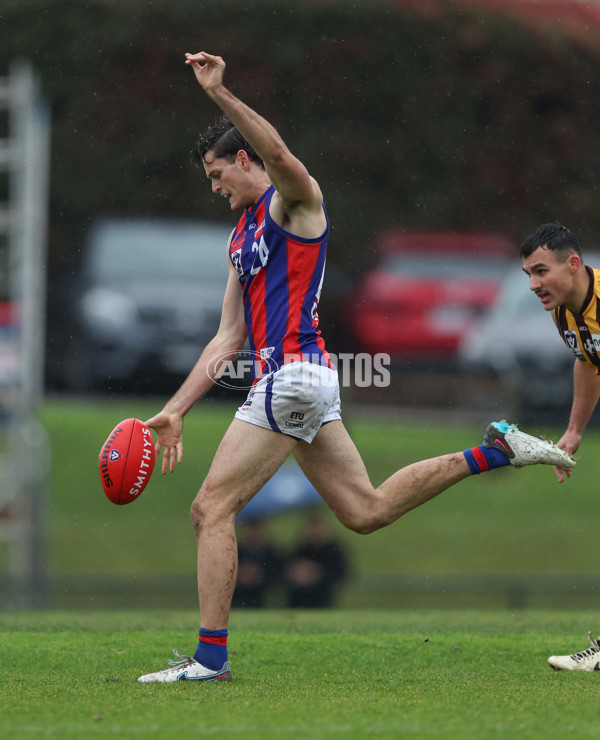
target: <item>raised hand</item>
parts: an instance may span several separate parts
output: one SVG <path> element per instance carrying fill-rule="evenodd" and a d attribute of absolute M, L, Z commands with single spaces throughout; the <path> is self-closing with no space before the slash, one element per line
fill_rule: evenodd
<path fill-rule="evenodd" d="M 224 72 L 226 66 L 224 60 L 219 56 L 211 55 L 205 52 L 200 52 L 195 54 L 185 53 L 186 60 L 185 63 L 191 66 L 198 81 L 205 91 L 215 89 L 222 84 Z"/>

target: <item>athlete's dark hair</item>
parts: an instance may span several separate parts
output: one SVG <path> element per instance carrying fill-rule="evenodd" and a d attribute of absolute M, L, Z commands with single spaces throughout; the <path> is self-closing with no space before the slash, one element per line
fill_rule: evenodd
<path fill-rule="evenodd" d="M 525 239 L 521 247 L 520 254 L 521 258 L 529 257 L 534 251 L 540 247 L 544 247 L 548 249 L 559 253 L 559 257 L 567 259 L 568 255 L 574 252 L 581 257 L 582 253 L 579 243 L 573 233 L 567 228 L 558 222 L 541 225 Z"/>
<path fill-rule="evenodd" d="M 205 157 L 208 151 L 214 152 L 215 158 L 225 158 L 229 161 L 233 161 L 240 150 L 244 150 L 249 158 L 264 169 L 264 163 L 250 144 L 233 125 L 227 116 L 220 114 L 204 133 L 200 134 L 196 145 L 191 152 L 192 160 L 197 166 L 201 166 L 206 162 Z"/>

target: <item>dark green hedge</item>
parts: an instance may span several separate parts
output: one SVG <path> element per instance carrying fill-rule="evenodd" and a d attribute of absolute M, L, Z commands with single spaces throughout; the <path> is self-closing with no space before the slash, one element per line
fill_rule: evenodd
<path fill-rule="evenodd" d="M 203 174 L 190 165 L 189 152 L 198 131 L 210 122 L 216 112 L 183 63 L 185 51 L 207 50 L 222 55 L 228 63 L 227 82 L 236 93 L 273 122 L 323 186 L 334 228 L 329 259 L 356 273 L 365 267 L 373 234 L 382 227 L 486 229 L 507 233 L 517 241 L 540 221 L 562 218 L 591 246 L 600 228 L 600 212 L 597 207 L 600 58 L 556 29 L 534 31 L 498 14 L 461 10 L 455 2 L 428 18 L 409 5 L 372 0 L 350 2 L 259 0 L 126 0 L 0 0 L 0 19 L 4 40 L 0 53 L 0 73 L 18 56 L 29 57 L 39 72 L 53 111 L 51 222 L 51 267 L 58 271 L 70 260 L 86 225 L 96 214 L 170 214 L 233 220 L 225 203 L 214 199 Z"/>

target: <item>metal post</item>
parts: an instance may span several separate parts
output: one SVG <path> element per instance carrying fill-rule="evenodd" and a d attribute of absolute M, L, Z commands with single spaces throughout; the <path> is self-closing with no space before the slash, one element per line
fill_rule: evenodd
<path fill-rule="evenodd" d="M 11 387 L 4 388 L 2 403 L 8 416 L 5 432 L 7 438 L 0 472 L 6 485 L 0 485 L 0 504 L 6 520 L 0 534 L 9 544 L 10 605 L 36 607 L 46 605 L 48 570 L 46 543 L 49 471 L 49 447 L 45 431 L 36 418 L 43 395 L 45 328 L 45 279 L 49 165 L 49 111 L 40 94 L 39 85 L 30 64 L 24 60 L 12 64 L 8 80 L 0 82 L 0 104 L 9 110 L 9 138 L 0 143 L 0 165 L 9 171 L 9 201 L 4 208 L 0 207 L 0 230 L 8 236 L 7 282 L 9 301 L 15 309 L 13 336 L 18 356 L 18 375 Z"/>

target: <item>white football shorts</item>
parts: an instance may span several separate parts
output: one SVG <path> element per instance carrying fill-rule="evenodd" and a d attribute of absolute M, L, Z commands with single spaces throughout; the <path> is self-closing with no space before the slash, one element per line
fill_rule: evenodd
<path fill-rule="evenodd" d="M 304 361 L 294 361 L 286 364 L 277 371 L 262 378 L 251 388 L 244 404 L 238 409 L 234 417 L 261 427 L 283 433 L 310 443 L 324 423 L 341 418 L 341 410 L 338 375 L 335 369 Z"/>

